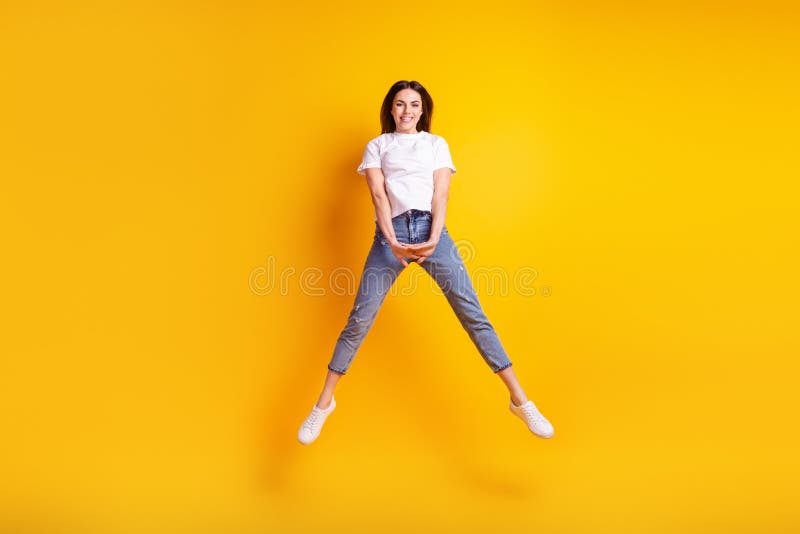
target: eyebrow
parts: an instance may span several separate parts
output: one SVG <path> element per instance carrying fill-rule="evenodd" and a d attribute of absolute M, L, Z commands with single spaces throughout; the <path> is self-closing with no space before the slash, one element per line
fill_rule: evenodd
<path fill-rule="evenodd" d="M 394 102 L 405 102 L 401 99 L 398 99 Z M 411 101 L 411 103 L 417 103 L 421 102 L 418 100 L 414 100 L 416 101 Z"/>

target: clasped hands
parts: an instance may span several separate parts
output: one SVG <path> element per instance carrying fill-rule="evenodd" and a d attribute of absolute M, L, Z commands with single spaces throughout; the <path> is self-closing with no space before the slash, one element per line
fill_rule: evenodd
<path fill-rule="evenodd" d="M 404 266 L 409 266 L 405 258 L 408 258 L 420 264 L 433 254 L 438 241 L 429 240 L 423 243 L 413 244 L 403 243 L 396 240 L 390 244 L 393 255 L 402 262 Z"/>

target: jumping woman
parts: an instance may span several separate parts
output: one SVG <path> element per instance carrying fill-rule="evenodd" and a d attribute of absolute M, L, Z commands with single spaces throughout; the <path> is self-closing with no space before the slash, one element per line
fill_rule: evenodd
<path fill-rule="evenodd" d="M 362 272 L 358 290 L 346 324 L 340 334 L 331 357 L 323 389 L 311 412 L 298 430 L 298 441 L 307 445 L 317 439 L 325 421 L 335 408 L 334 390 L 340 378 L 346 373 L 394 282 L 410 261 L 418 263 L 435 281 L 491 371 L 501 378 L 510 393 L 510 411 L 524 421 L 531 432 L 547 439 L 554 434 L 553 427 L 526 395 L 516 377 L 509 359 L 493 327 L 482 309 L 470 278 L 445 224 L 445 219 L 451 175 L 456 172 L 445 138 L 430 132 L 433 107 L 432 98 L 423 86 L 415 81 L 398 81 L 388 90 L 380 111 L 382 134 L 367 143 L 357 173 L 366 176 L 375 210 L 375 235 Z"/>

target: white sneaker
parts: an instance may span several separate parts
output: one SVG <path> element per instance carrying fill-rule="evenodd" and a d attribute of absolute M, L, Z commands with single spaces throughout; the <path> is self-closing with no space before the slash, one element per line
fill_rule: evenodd
<path fill-rule="evenodd" d="M 515 405 L 512 400 L 509 407 L 511 412 L 522 419 L 527 425 L 531 432 L 543 438 L 549 438 L 553 436 L 554 430 L 552 425 L 538 410 L 533 401 L 529 400 L 520 406 Z"/>
<path fill-rule="evenodd" d="M 298 432 L 298 439 L 302 444 L 307 445 L 316 440 L 320 433 L 326 419 L 335 408 L 336 404 L 335 400 L 332 395 L 331 403 L 327 409 L 321 409 L 315 404 L 311 412 L 302 424 Z"/>

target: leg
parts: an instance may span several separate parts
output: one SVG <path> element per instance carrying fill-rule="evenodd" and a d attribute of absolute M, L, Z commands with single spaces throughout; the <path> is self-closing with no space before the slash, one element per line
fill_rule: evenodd
<path fill-rule="evenodd" d="M 512 366 L 510 366 L 496 373 L 508 388 L 512 402 L 518 406 L 524 404 L 528 399 L 517 378 Z"/>
<path fill-rule="evenodd" d="M 444 293 L 451 307 L 489 367 L 496 373 L 512 365 L 493 327 L 483 311 L 471 281 L 453 241 L 445 227 L 435 250 L 421 265 L 433 278 Z"/>
<path fill-rule="evenodd" d="M 347 321 L 339 336 L 332 356 L 327 367 L 329 371 L 342 375 L 346 373 L 364 339 L 369 331 L 387 294 L 399 275 L 405 267 L 392 253 L 390 247 L 378 229 L 377 229 L 372 246 L 366 260 L 355 299 Z M 328 387 L 329 380 L 326 380 L 326 389 L 333 389 Z M 320 401 L 327 402 L 327 396 Z"/>
<path fill-rule="evenodd" d="M 330 405 L 335 387 L 342 375 L 333 371 L 328 370 L 326 377 L 324 386 L 316 404 L 320 409 L 326 409 Z"/>
<path fill-rule="evenodd" d="M 376 223 L 376 230 L 372 246 L 366 260 L 355 300 L 346 324 L 338 338 L 334 352 L 328 365 L 328 371 L 323 389 L 316 404 L 298 431 L 298 440 L 306 446 L 316 440 L 326 419 L 337 406 L 333 394 L 335 387 L 339 380 L 346 372 L 363 340 L 367 334 L 389 290 L 404 267 L 402 263 L 392 254 L 391 249 Z M 399 220 L 394 231 L 401 239 L 404 235 L 397 229 L 402 229 Z"/>

